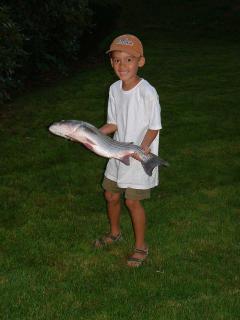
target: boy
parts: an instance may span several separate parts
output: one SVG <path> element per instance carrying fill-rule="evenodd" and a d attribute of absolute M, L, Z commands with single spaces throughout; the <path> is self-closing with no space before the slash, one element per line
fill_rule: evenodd
<path fill-rule="evenodd" d="M 143 53 L 143 47 L 141 41 L 133 35 L 127 34 L 118 37 L 114 39 L 108 51 L 111 64 L 119 80 L 111 85 L 109 93 L 108 110 L 107 123 L 99 129 L 103 134 L 110 134 L 114 133 L 114 139 L 123 142 L 131 142 L 141 146 L 145 153 L 151 152 L 158 155 L 159 131 L 161 128 L 160 107 L 157 92 L 146 80 L 140 78 L 137 73 L 139 68 L 143 67 L 145 63 L 145 59 Z M 139 267 L 147 257 L 148 253 L 148 248 L 145 242 L 145 225 L 146 223 L 145 212 L 140 200 L 150 198 L 150 189 L 158 185 L 158 168 L 154 168 L 151 178 L 145 173 L 140 163 L 136 154 L 130 160 L 130 167 L 115 159 L 110 159 L 107 165 L 103 182 L 110 226 L 110 233 L 94 241 L 97 248 L 112 244 L 122 239 L 120 228 L 120 199 L 121 193 L 125 193 L 125 203 L 130 212 L 132 221 L 135 238 L 135 249 L 131 256 L 127 259 L 127 265 L 131 267 Z"/>

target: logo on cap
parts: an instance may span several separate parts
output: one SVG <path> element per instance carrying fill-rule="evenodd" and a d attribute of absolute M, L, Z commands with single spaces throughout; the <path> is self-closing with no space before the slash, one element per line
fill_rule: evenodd
<path fill-rule="evenodd" d="M 134 44 L 132 41 L 127 38 L 122 38 L 124 39 L 118 39 L 116 42 L 116 44 L 122 45 L 126 45 L 133 46 Z"/>

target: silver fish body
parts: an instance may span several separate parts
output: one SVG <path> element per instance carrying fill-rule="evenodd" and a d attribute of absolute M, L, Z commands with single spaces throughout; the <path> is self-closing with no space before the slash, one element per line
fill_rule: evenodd
<path fill-rule="evenodd" d="M 144 170 L 151 177 L 153 169 L 157 166 L 169 166 L 169 164 L 164 160 L 151 153 L 145 154 L 141 148 L 133 143 L 119 142 L 100 132 L 97 128 L 90 124 L 86 122 L 74 120 L 62 120 L 62 121 L 54 123 L 49 127 L 49 131 L 54 134 L 83 144 L 89 149 L 95 153 L 103 157 L 108 158 L 113 158 L 117 159 L 121 161 L 126 165 L 130 165 L 129 157 L 133 156 L 131 154 L 137 153 L 139 157 Z"/>

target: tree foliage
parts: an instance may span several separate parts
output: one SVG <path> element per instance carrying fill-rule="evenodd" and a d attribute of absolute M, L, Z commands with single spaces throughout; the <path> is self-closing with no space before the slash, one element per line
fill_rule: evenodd
<path fill-rule="evenodd" d="M 1 60 L 0 65 L 1 76 L 0 81 L 0 100 L 8 96 L 11 88 L 19 84 L 20 79 L 33 77 L 39 74 L 53 69 L 64 72 L 67 64 L 72 61 L 77 60 L 90 45 L 89 41 L 93 40 L 96 34 L 100 34 L 109 28 L 117 15 L 117 2 L 108 0 L 44 0 L 40 1 L 34 0 L 2 0 L 0 8 L 0 31 L 2 40 L 0 44 L 0 56 Z"/>
<path fill-rule="evenodd" d="M 23 62 L 26 57 L 26 53 L 23 48 L 24 35 L 20 31 L 16 24 L 10 17 L 9 12 L 7 7 L 0 7 L 0 39 L 1 37 L 0 46 L 0 101 L 10 98 L 9 94 L 10 90 L 15 88 L 19 85 L 19 81 L 15 77 L 16 70 L 21 69 Z"/>

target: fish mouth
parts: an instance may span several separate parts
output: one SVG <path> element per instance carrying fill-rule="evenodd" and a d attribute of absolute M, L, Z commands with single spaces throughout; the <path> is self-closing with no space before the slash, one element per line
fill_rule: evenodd
<path fill-rule="evenodd" d="M 53 124 L 48 127 L 50 128 L 48 128 L 51 133 L 56 134 L 57 130 L 58 132 L 57 127 L 57 123 L 53 123 Z"/>
<path fill-rule="evenodd" d="M 59 125 L 59 122 L 57 122 L 53 123 L 52 125 L 50 125 L 48 129 L 52 134 L 66 138 L 67 138 L 67 136 L 63 131 L 61 125 Z"/>

